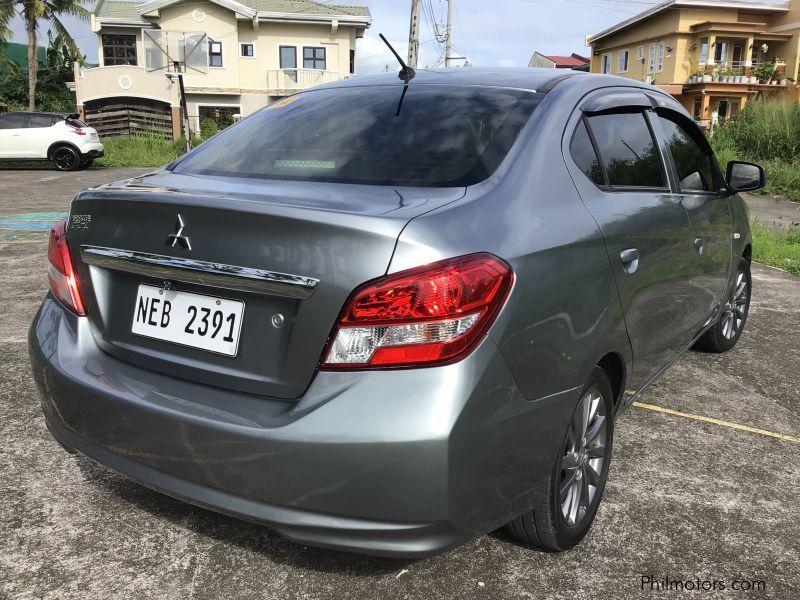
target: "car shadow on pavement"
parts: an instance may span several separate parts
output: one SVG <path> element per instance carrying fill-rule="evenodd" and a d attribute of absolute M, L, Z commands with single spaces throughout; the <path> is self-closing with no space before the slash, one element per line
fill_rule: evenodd
<path fill-rule="evenodd" d="M 136 509 L 145 511 L 155 518 L 168 521 L 172 527 L 186 530 L 200 538 L 211 538 L 259 554 L 268 559 L 292 567 L 328 573 L 346 573 L 357 576 L 370 576 L 398 572 L 419 559 L 397 559 L 367 556 L 348 552 L 309 547 L 284 539 L 275 531 L 263 525 L 238 519 L 181 501 L 150 489 L 95 463 L 90 459 L 76 454 L 75 459 L 85 482 L 113 495 L 113 498 L 103 500 L 115 504 L 117 500 L 130 506 L 116 511 L 121 519 L 137 520 Z"/>

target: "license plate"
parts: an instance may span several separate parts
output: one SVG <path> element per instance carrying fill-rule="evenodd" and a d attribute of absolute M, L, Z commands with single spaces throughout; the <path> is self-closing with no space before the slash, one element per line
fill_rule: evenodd
<path fill-rule="evenodd" d="M 243 318 L 244 302 L 173 290 L 166 290 L 154 286 L 139 285 L 133 318 L 132 330 L 134 334 L 230 356 L 237 354 L 241 324 Z"/>

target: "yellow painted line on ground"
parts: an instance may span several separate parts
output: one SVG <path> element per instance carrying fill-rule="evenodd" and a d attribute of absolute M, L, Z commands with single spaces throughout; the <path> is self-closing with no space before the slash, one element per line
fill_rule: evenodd
<path fill-rule="evenodd" d="M 714 424 L 729 428 L 767 436 L 794 443 L 800 443 L 800 438 L 784 434 L 764 430 L 740 424 L 694 414 L 686 413 L 654 405 L 634 401 L 633 406 L 666 414 Z"/>

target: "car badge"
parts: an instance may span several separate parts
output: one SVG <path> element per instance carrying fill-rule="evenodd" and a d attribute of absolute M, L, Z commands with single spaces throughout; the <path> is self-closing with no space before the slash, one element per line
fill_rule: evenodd
<path fill-rule="evenodd" d="M 178 214 L 175 225 L 175 232 L 167 236 L 165 244 L 173 248 L 178 245 L 188 250 L 191 250 L 191 246 L 189 237 L 182 234 L 184 233 L 185 223 L 181 214 Z"/>

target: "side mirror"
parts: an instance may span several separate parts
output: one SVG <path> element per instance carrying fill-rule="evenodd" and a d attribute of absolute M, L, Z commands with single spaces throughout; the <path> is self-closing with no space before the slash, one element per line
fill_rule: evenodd
<path fill-rule="evenodd" d="M 764 187 L 766 183 L 766 171 L 762 166 L 752 163 L 737 161 L 730 161 L 727 166 L 727 171 L 726 178 L 729 189 L 733 192 L 741 192 L 757 190 Z"/>

